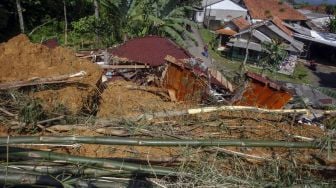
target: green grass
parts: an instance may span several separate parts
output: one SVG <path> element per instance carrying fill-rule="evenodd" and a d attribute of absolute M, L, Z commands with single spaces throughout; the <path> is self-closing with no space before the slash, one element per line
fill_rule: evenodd
<path fill-rule="evenodd" d="M 270 78 L 276 80 L 289 82 L 296 83 L 310 83 L 311 78 L 311 74 L 308 68 L 303 65 L 304 64 L 298 63 L 293 75 L 291 76 L 286 75 L 278 73 L 273 73 L 269 71 L 265 71 L 264 74 Z M 227 58 L 222 56 L 213 49 L 209 47 L 209 52 L 211 56 L 215 61 L 215 64 L 218 69 L 230 73 L 226 76 L 231 77 L 235 75 L 235 73 L 239 73 L 239 68 L 242 62 L 233 60 Z M 215 38 L 215 34 L 210 31 L 207 29 L 202 28 L 200 29 L 199 29 L 201 37 L 203 38 L 204 42 L 210 46 L 214 43 Z M 250 71 L 256 73 L 261 73 L 261 69 L 251 66 L 248 65 L 247 68 Z"/>

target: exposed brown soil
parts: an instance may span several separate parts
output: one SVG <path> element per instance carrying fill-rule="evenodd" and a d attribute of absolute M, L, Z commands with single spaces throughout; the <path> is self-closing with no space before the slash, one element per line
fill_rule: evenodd
<path fill-rule="evenodd" d="M 111 82 L 105 90 L 101 97 L 100 108 L 97 116 L 101 118 L 118 117 L 128 117 L 138 115 L 145 113 L 153 112 L 157 112 L 165 110 L 173 110 L 185 106 L 184 104 L 180 104 L 172 102 L 166 101 L 159 96 L 155 94 L 145 91 L 140 90 L 128 89 L 127 86 L 134 86 L 134 83 L 130 82 L 122 81 L 114 81 L 116 82 Z"/>
<path fill-rule="evenodd" d="M 25 35 L 18 35 L 7 42 L 0 44 L 0 83 L 4 83 L 16 81 L 26 81 L 35 78 L 43 78 L 69 74 L 76 73 L 80 71 L 84 71 L 88 74 L 79 81 L 82 85 L 80 89 L 76 86 L 67 87 L 67 86 L 62 87 L 57 90 L 51 89 L 47 89 L 43 91 L 32 93 L 31 96 L 42 99 L 45 102 L 44 107 L 50 110 L 51 109 L 61 104 L 69 108 L 70 112 L 77 113 L 81 110 L 83 106 L 87 106 L 87 100 L 96 94 L 95 91 L 96 85 L 100 80 L 102 72 L 98 66 L 93 64 L 88 61 L 77 58 L 72 50 L 60 47 L 54 49 L 50 49 L 40 44 L 32 44 Z"/>

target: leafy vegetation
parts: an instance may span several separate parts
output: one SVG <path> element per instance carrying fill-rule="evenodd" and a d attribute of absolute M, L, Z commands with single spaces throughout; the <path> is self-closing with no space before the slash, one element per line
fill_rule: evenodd
<path fill-rule="evenodd" d="M 277 41 L 273 41 L 271 42 L 267 42 L 262 44 L 262 49 L 264 53 L 264 57 L 262 59 L 259 63 L 259 66 L 261 66 L 263 71 L 265 70 L 269 70 L 271 72 L 277 71 L 278 70 L 280 65 L 283 61 L 287 55 L 287 53 L 283 44 Z"/>
<path fill-rule="evenodd" d="M 193 8 L 192 5 L 201 3 L 198 1 L 160 0 L 132 0 L 128 1 L 114 0 L 68 0 L 64 1 L 40 0 L 35 1 L 29 0 L 19 0 L 15 1 L 5 0 L 0 3 L 0 41 L 4 41 L 20 32 L 28 34 L 34 42 L 40 42 L 47 39 L 56 37 L 61 43 L 79 48 L 91 47 L 104 47 L 119 43 L 129 38 L 138 37 L 148 35 L 159 35 L 169 37 L 180 45 L 184 45 L 185 39 L 193 39 L 186 30 L 186 24 L 193 24 L 187 18 Z"/>

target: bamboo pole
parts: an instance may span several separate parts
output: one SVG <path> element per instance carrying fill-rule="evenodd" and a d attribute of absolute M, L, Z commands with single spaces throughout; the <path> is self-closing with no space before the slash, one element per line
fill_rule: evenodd
<path fill-rule="evenodd" d="M 295 148 L 310 148 L 317 149 L 322 147 L 321 143 L 315 142 L 288 142 L 284 141 L 262 140 L 243 140 L 239 139 L 221 140 L 187 140 L 165 139 L 152 139 L 130 138 L 111 137 L 103 136 L 86 137 L 84 136 L 16 136 L 14 137 L 0 137 L 0 145 L 41 144 L 89 144 L 112 145 L 119 145 L 142 146 L 159 146 L 163 147 L 182 146 L 191 146 L 195 147 L 208 146 L 220 146 L 225 147 L 229 146 L 242 147 L 272 147 Z"/>
<path fill-rule="evenodd" d="M 51 161 L 64 161 L 68 163 L 81 164 L 89 165 L 97 167 L 112 169 L 118 169 L 122 171 L 127 170 L 125 171 L 130 171 L 142 174 L 168 175 L 171 176 L 177 175 L 177 172 L 173 171 L 173 169 L 167 168 L 150 166 L 146 165 L 136 164 L 120 161 L 117 161 L 108 159 L 92 158 L 79 156 L 75 156 L 57 153 L 46 151 L 36 151 L 26 150 L 18 148 L 9 148 L 8 154 L 10 160 L 16 159 L 20 159 L 24 160 L 31 159 L 41 159 Z M 0 155 L 2 158 L 6 158 L 7 148 L 0 148 Z"/>
<path fill-rule="evenodd" d="M 192 115 L 205 113 L 209 113 L 227 111 L 236 111 L 255 112 L 260 113 L 281 114 L 304 114 L 308 115 L 312 113 L 310 109 L 267 109 L 249 106 L 211 106 L 209 107 L 198 108 L 192 109 L 187 109 L 179 111 L 170 111 L 160 112 L 150 113 L 141 115 L 136 119 L 143 119 L 150 120 L 156 118 L 161 118 L 177 116 Z M 315 110 L 314 113 L 319 113 L 325 115 L 327 115 L 336 114 L 336 110 Z"/>
<path fill-rule="evenodd" d="M 105 169 L 85 168 L 73 166 L 51 166 L 31 165 L 9 165 L 7 169 L 11 169 L 21 171 L 29 171 L 34 173 L 38 173 L 52 175 L 64 174 L 64 173 L 76 175 L 94 176 L 97 177 L 104 176 L 109 177 L 107 176 L 120 177 L 129 177 L 133 174 L 130 173 L 132 172 L 119 170 L 109 169 Z"/>
<path fill-rule="evenodd" d="M 54 178 L 50 176 L 46 175 L 40 175 L 36 173 L 27 173 L 21 170 L 9 169 L 10 168 L 6 169 L 0 169 L 0 185 L 46 185 L 58 187 L 62 187 L 61 183 Z"/>

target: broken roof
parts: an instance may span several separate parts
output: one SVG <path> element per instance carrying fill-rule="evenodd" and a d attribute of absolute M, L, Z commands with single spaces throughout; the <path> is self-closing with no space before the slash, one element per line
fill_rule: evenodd
<path fill-rule="evenodd" d="M 298 21 L 307 20 L 305 16 L 286 3 L 282 1 L 276 0 L 243 0 L 245 5 L 247 8 L 252 19 L 257 19 L 264 20 L 275 16 L 281 19 L 281 20 L 285 20 Z"/>
<path fill-rule="evenodd" d="M 239 31 L 246 29 L 250 26 L 250 23 L 241 16 L 241 17 L 236 18 L 231 20 L 232 23 L 237 27 L 238 27 Z"/>
<path fill-rule="evenodd" d="M 272 20 L 272 22 L 282 30 L 282 31 L 291 36 L 293 35 L 292 31 L 291 31 L 284 25 L 282 20 L 277 17 L 274 17 Z"/>
<path fill-rule="evenodd" d="M 114 56 L 127 59 L 127 60 L 143 64 L 147 64 L 153 66 L 159 66 L 166 63 L 165 58 L 168 55 L 172 56 L 178 59 L 187 59 L 193 57 L 187 51 L 181 48 L 174 43 L 170 40 L 166 38 L 158 36 L 147 36 L 145 37 L 132 39 L 117 47 L 109 50 L 110 53 Z"/>
<path fill-rule="evenodd" d="M 288 51 L 298 52 L 302 52 L 303 50 L 304 45 L 303 43 L 296 40 L 290 35 L 286 32 L 285 33 L 284 28 L 281 28 L 277 25 L 279 24 L 283 26 L 281 23 L 276 24 L 273 22 L 278 22 L 280 21 L 268 20 L 250 26 L 254 28 L 252 35 L 262 43 L 263 42 L 271 42 L 273 38 L 272 39 L 272 35 L 267 35 L 263 29 L 259 30 L 260 27 L 264 26 L 269 30 L 273 32 L 287 42 L 284 43 Z M 234 35 L 234 36 L 227 45 L 242 48 L 246 48 L 247 42 L 246 40 L 240 40 L 240 36 L 247 33 L 252 32 L 250 31 L 252 30 L 248 29 Z M 251 42 L 253 43 L 249 45 L 249 49 L 252 49 L 257 51 L 261 51 L 262 49 L 260 44 Z"/>

